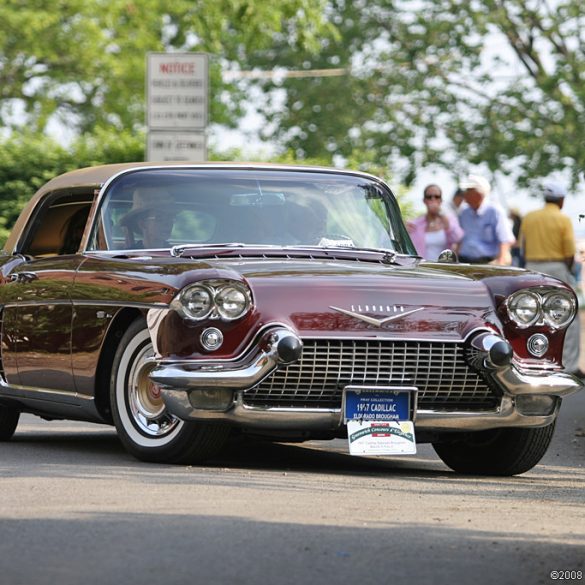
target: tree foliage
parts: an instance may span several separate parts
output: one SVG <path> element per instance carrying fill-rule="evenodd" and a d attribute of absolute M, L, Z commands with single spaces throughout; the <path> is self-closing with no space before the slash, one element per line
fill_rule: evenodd
<path fill-rule="evenodd" d="M 144 136 L 126 131 L 107 132 L 98 129 L 94 134 L 81 136 L 66 149 L 55 141 L 38 134 L 22 133 L 0 142 L 0 245 L 4 243 L 23 206 L 42 185 L 55 176 L 73 169 L 100 164 L 135 161 L 144 159 Z"/>
<path fill-rule="evenodd" d="M 275 34 L 286 38 L 290 47 L 302 47 L 309 50 L 317 46 L 317 39 L 334 34 L 324 17 L 324 0 L 282 0 L 272 3 L 255 0 L 82 0 L 3 0 L 0 4 L 0 120 L 5 125 L 11 123 L 41 130 L 55 117 L 83 133 L 101 126 L 129 129 L 142 128 L 144 117 L 145 55 L 150 51 L 202 51 L 212 54 L 211 79 L 211 119 L 218 123 L 234 123 L 239 113 L 238 88 L 222 83 L 221 68 L 226 62 L 237 61 L 252 52 L 269 46 Z"/>
<path fill-rule="evenodd" d="M 284 0 L 274 4 L 256 0 L 84 0 L 4 0 L 0 5 L 0 123 L 44 131 L 50 121 L 58 119 L 82 134 L 103 127 L 134 131 L 144 126 L 144 54 L 149 51 L 204 51 L 212 55 L 210 119 L 216 124 L 236 125 L 249 94 L 250 82 L 225 82 L 221 69 L 306 70 L 307 77 L 277 77 L 256 83 L 266 92 L 264 137 L 299 158 L 319 158 L 328 163 L 341 161 L 392 169 L 408 186 L 422 167 L 435 163 L 461 176 L 470 167 L 484 165 L 489 171 L 510 174 L 521 185 L 550 173 L 567 171 L 577 183 L 585 161 L 582 129 L 585 125 L 585 4 L 580 0 Z M 343 75 L 310 77 L 312 70 L 333 69 Z"/>
<path fill-rule="evenodd" d="M 269 112 L 272 133 L 269 137 L 294 150 L 300 156 L 352 157 L 357 152 L 373 152 L 380 165 L 389 165 L 401 171 L 405 184 L 412 182 L 421 166 L 439 164 L 457 175 L 467 171 L 469 166 L 484 164 L 490 171 L 510 174 L 521 184 L 554 172 L 567 171 L 576 183 L 585 163 L 583 128 L 585 124 L 585 4 L 580 0 L 335 0 L 329 0 L 328 16 L 339 29 L 339 39 L 323 39 L 318 53 L 289 51 L 284 44 L 256 53 L 248 66 L 268 67 L 278 55 L 280 64 L 293 68 L 318 69 L 332 67 L 346 69 L 344 76 L 307 78 L 264 83 L 264 89 L 284 97 L 284 106 Z"/>

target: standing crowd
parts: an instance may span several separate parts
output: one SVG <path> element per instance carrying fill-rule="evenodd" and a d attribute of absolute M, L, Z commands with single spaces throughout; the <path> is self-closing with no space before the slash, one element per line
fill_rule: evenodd
<path fill-rule="evenodd" d="M 512 265 L 519 266 L 555 277 L 568 284 L 577 292 L 578 288 L 576 276 L 580 263 L 575 263 L 576 247 L 571 219 L 561 212 L 567 192 L 563 186 L 552 182 L 545 183 L 542 192 L 545 207 L 529 213 L 522 219 L 518 213 L 513 211 L 508 216 L 503 208 L 489 199 L 491 188 L 489 181 L 480 175 L 471 175 L 458 188 L 446 210 L 442 207 L 443 200 L 441 188 L 435 184 L 427 185 L 422 193 L 427 212 L 407 223 L 407 228 L 419 255 L 427 260 L 437 260 L 442 250 L 449 249 L 457 253 L 461 262 L 473 264 Z M 567 331 L 563 360 L 566 371 L 581 377 L 585 375 L 579 368 L 580 324 L 577 317 Z"/>

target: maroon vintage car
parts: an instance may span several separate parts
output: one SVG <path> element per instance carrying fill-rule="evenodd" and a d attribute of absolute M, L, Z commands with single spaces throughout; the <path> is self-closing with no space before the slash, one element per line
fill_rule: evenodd
<path fill-rule="evenodd" d="M 59 176 L 44 186 L 23 211 L 3 249 L 1 280 L 0 439 L 12 437 L 21 411 L 52 419 L 66 418 L 114 424 L 127 450 L 146 461 L 195 462 L 215 455 L 233 432 L 262 436 L 275 440 L 325 439 L 348 436 L 350 452 L 363 455 L 414 453 L 416 442 L 431 442 L 445 463 L 462 474 L 520 474 L 537 464 L 549 445 L 562 398 L 582 387 L 580 380 L 562 371 L 561 356 L 565 330 L 576 315 L 574 291 L 558 280 L 519 269 L 458 264 L 448 252 L 437 262 L 423 262 L 415 253 L 391 191 L 380 179 L 361 173 L 328 169 L 236 164 L 160 165 L 137 163 L 84 169 Z"/>

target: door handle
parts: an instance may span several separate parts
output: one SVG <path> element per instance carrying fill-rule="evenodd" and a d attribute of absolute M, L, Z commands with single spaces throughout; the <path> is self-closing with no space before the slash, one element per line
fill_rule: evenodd
<path fill-rule="evenodd" d="M 31 282 L 39 278 L 35 272 L 17 272 L 19 273 L 14 273 L 10 275 L 10 281 L 17 283 L 24 283 Z"/>

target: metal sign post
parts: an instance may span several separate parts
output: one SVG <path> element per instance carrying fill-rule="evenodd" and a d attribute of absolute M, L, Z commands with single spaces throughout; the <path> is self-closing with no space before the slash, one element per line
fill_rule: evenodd
<path fill-rule="evenodd" d="M 200 53 L 148 53 L 147 58 L 147 124 L 148 128 L 147 161 L 161 161 L 172 160 L 201 162 L 207 159 L 206 131 L 208 119 L 208 55 Z"/>

